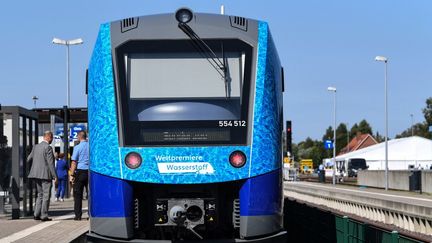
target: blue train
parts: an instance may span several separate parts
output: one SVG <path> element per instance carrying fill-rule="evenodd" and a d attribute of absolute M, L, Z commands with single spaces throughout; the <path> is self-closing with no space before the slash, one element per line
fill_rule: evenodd
<path fill-rule="evenodd" d="M 273 241 L 284 238 L 286 234 L 282 225 L 282 181 L 281 176 L 282 146 L 282 116 L 283 70 L 267 23 L 242 17 L 211 14 L 195 13 L 183 7 L 174 13 L 129 18 L 101 25 L 88 70 L 88 101 L 90 156 L 90 224 L 89 241 L 138 241 L 142 242 L 191 240 L 246 241 Z"/>

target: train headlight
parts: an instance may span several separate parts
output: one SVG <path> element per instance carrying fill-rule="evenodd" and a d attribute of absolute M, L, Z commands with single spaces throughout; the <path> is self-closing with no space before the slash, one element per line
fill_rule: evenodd
<path fill-rule="evenodd" d="M 176 20 L 180 23 L 187 23 L 191 21 L 193 16 L 193 14 L 191 10 L 187 8 L 182 8 L 178 10 L 177 10 L 175 14 Z"/>
<path fill-rule="evenodd" d="M 125 158 L 125 163 L 127 167 L 131 169 L 135 169 L 139 167 L 140 166 L 142 162 L 142 158 L 141 155 L 135 152 L 131 152 L 127 154 Z"/>
<path fill-rule="evenodd" d="M 240 168 L 245 165 L 246 161 L 246 157 L 244 153 L 241 151 L 233 151 L 229 157 L 229 161 L 232 166 L 236 168 Z"/>

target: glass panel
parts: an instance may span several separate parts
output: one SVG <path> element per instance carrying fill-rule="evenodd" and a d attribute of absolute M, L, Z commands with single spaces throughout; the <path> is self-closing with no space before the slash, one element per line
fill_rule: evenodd
<path fill-rule="evenodd" d="M 25 136 L 23 126 L 24 128 L 24 119 L 26 119 L 22 116 L 20 116 L 19 119 L 19 163 L 20 167 L 19 170 L 20 174 L 20 178 L 24 177 L 23 176 L 23 166 L 24 158 L 23 160 L 24 151 L 24 147 L 23 147 Z"/>
<path fill-rule="evenodd" d="M 29 141 L 29 137 L 30 131 L 29 131 L 30 129 L 30 119 L 28 118 L 26 118 L 26 133 L 27 145 Z"/>
<path fill-rule="evenodd" d="M 30 122 L 33 121 L 28 118 L 26 118 L 26 136 L 25 134 L 26 147 L 25 149 L 26 151 L 24 155 L 24 161 L 26 161 L 26 159 L 30 153 L 32 148 L 32 141 L 30 141 L 30 135 L 32 131 L 30 131 Z M 27 174 L 29 170 L 27 167 L 25 173 Z"/>
<path fill-rule="evenodd" d="M 43 135 L 45 131 L 49 131 L 51 130 L 50 125 L 51 124 L 47 123 L 45 124 L 38 124 L 39 128 L 38 126 L 38 135 L 39 137 L 43 136 Z"/>
<path fill-rule="evenodd" d="M 222 78 L 223 72 L 210 64 L 208 59 L 204 58 L 198 53 L 143 53 L 131 54 L 128 58 L 128 64 L 127 73 L 128 77 L 129 111 L 131 121 L 177 121 L 200 120 L 236 120 L 240 119 L 241 104 L 240 100 L 243 82 L 244 64 L 244 53 L 236 52 L 225 53 L 228 83 Z"/>
<path fill-rule="evenodd" d="M 0 190 L 4 191 L 9 190 L 11 173 L 12 159 L 12 114 L 3 114 L 3 120 L 0 119 L 0 125 L 2 126 L 2 130 L 3 134 L 0 134 Z"/>
<path fill-rule="evenodd" d="M 36 124 L 35 120 L 32 120 L 32 138 L 31 145 L 37 144 L 36 143 Z"/>
<path fill-rule="evenodd" d="M 203 58 L 200 53 L 194 53 L 151 53 L 131 54 L 129 60 L 130 69 L 128 70 L 129 78 L 129 91 L 131 99 L 150 98 L 226 98 L 225 83 L 221 75 L 216 68 L 209 64 L 208 58 Z M 240 92 L 243 79 L 243 75 L 244 65 L 241 60 L 243 55 L 240 53 L 225 53 L 228 72 L 227 73 L 229 79 L 230 93 L 230 97 L 240 97 Z"/>

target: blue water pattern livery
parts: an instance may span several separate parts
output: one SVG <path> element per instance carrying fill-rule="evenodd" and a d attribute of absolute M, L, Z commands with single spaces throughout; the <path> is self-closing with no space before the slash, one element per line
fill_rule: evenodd
<path fill-rule="evenodd" d="M 240 216 L 247 216 L 276 215 L 281 215 L 281 171 L 276 169 L 280 168 L 281 154 L 280 146 L 281 138 L 282 105 L 281 81 L 280 63 L 267 23 L 259 22 L 258 43 L 257 71 L 254 122 L 254 128 L 252 154 L 253 160 L 250 176 L 252 177 L 247 179 L 240 189 L 240 201 L 248 203 L 240 205 Z M 263 173 L 263 171 L 272 171 L 269 173 Z"/>
<path fill-rule="evenodd" d="M 113 73 L 111 49 L 110 24 L 106 23 L 101 25 L 100 30 L 91 59 L 89 67 L 88 105 L 90 154 L 90 169 L 106 175 L 121 178 L 118 149 L 119 145 L 118 138 L 118 130 L 116 104 Z"/>
<path fill-rule="evenodd" d="M 136 169 L 130 169 L 122 162 L 123 178 L 130 180 L 157 183 L 175 184 L 184 183 L 206 183 L 224 181 L 228 181 L 246 178 L 249 176 L 249 166 L 250 146 L 213 146 L 211 147 L 176 147 L 142 148 L 121 148 L 121 158 L 125 158 L 129 152 L 138 152 L 142 157 L 143 161 L 141 166 Z M 229 155 L 236 150 L 242 151 L 247 157 L 247 164 L 241 168 L 234 168 L 229 162 Z M 198 165 L 196 171 L 182 172 L 186 169 L 179 168 L 177 171 L 173 168 L 165 173 L 161 174 L 158 166 L 169 170 L 166 165 L 174 165 L 184 163 L 191 166 Z M 169 159 L 168 156 L 181 159 Z"/>
<path fill-rule="evenodd" d="M 282 100 L 280 76 L 280 64 L 278 56 L 266 22 L 260 21 L 258 27 L 258 46 L 257 69 L 254 107 L 254 120 L 252 150 L 252 165 L 250 176 L 255 176 L 280 168 L 281 164 L 281 130 Z"/>
<path fill-rule="evenodd" d="M 110 28 L 109 24 L 102 24 L 100 30 L 89 68 L 89 94 L 88 98 L 90 127 L 90 169 L 95 172 L 112 177 L 135 181 L 172 184 L 188 184 L 218 182 L 242 179 L 267 173 L 280 168 L 280 130 L 281 102 L 280 87 L 277 71 L 279 63 L 274 45 L 268 30 L 268 25 L 264 22 L 259 22 L 258 36 L 259 40 L 257 55 L 258 55 L 254 106 L 252 146 L 220 146 L 198 147 L 149 147 L 143 148 L 119 147 L 117 115 L 111 51 Z M 201 161 L 197 160 L 183 161 L 194 165 L 210 165 L 212 169 L 204 173 L 197 172 L 175 173 L 161 173 L 158 164 L 170 161 L 156 161 L 157 156 L 191 156 L 200 157 Z M 243 151 L 247 158 L 247 164 L 241 168 L 235 168 L 231 166 L 228 160 L 230 153 L 237 150 Z M 139 153 L 143 159 L 141 167 L 133 170 L 125 166 L 124 159 L 127 154 L 133 151 Z M 181 161 L 171 161 L 173 164 Z"/>

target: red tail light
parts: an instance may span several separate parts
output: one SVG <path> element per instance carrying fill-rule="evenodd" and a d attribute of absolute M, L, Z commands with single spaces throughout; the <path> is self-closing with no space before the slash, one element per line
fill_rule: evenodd
<path fill-rule="evenodd" d="M 229 158 L 229 161 L 232 166 L 236 168 L 239 168 L 245 165 L 246 161 L 246 157 L 244 153 L 240 151 L 236 151 L 232 152 Z"/>
<path fill-rule="evenodd" d="M 127 167 L 131 169 L 135 169 L 139 167 L 141 165 L 142 161 L 142 157 L 138 153 L 134 152 L 131 152 L 127 154 L 125 158 L 125 163 Z"/>

